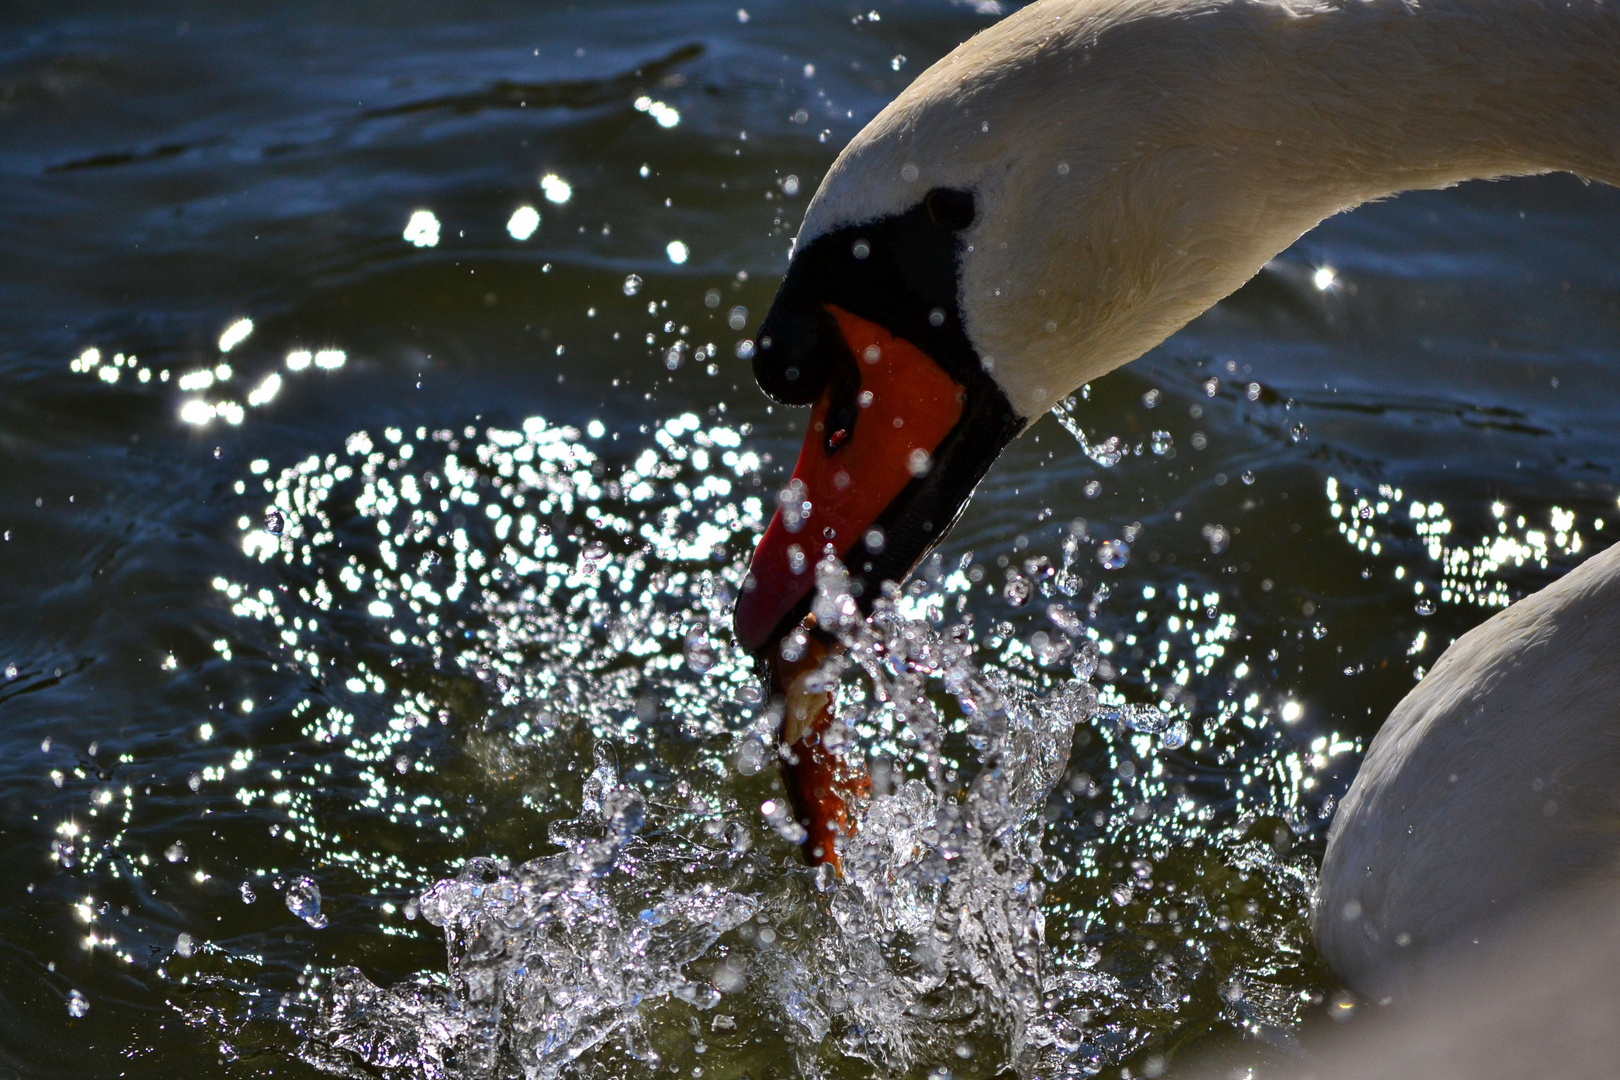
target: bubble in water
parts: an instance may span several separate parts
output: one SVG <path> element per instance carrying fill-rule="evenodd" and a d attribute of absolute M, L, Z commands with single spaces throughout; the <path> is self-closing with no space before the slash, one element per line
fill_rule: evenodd
<path fill-rule="evenodd" d="M 798 627 L 783 638 L 779 648 L 780 653 L 783 659 L 790 663 L 796 662 L 804 656 L 809 644 L 809 635 L 802 627 Z"/>
<path fill-rule="evenodd" d="M 633 273 L 626 276 L 623 282 L 623 293 L 627 296 L 636 296 L 642 288 L 643 280 L 639 275 Z"/>
<path fill-rule="evenodd" d="M 1060 603 L 1053 603 L 1048 606 L 1048 615 L 1055 626 L 1064 633 L 1072 637 L 1078 636 L 1084 632 L 1084 626 L 1079 616 L 1071 612 Z"/>
<path fill-rule="evenodd" d="M 775 832 L 790 843 L 797 844 L 803 843 L 808 834 L 801 824 L 793 816 L 787 804 L 773 799 L 768 799 L 761 803 L 760 812 Z"/>
<path fill-rule="evenodd" d="M 795 477 L 777 493 L 778 503 L 784 527 L 789 533 L 797 533 L 801 531 L 811 514 L 813 507 L 808 497 L 808 489 L 802 480 Z"/>
<path fill-rule="evenodd" d="M 264 530 L 274 536 L 282 536 L 285 526 L 285 517 L 279 509 L 271 508 L 264 514 Z"/>
<path fill-rule="evenodd" d="M 1128 564 L 1130 553 L 1130 546 L 1122 540 L 1108 540 L 1099 545 L 1097 553 L 1097 560 L 1100 566 L 1108 570 L 1119 570 Z"/>
<path fill-rule="evenodd" d="M 190 934 L 182 932 L 178 935 L 174 951 L 179 956 L 183 958 L 188 958 L 192 956 L 194 951 L 194 941 Z"/>
<path fill-rule="evenodd" d="M 81 1018 L 87 1014 L 90 1008 L 90 1001 L 83 992 L 77 989 L 72 989 L 69 993 L 67 1003 L 67 1011 L 72 1018 Z"/>
<path fill-rule="evenodd" d="M 1434 614 L 1437 609 L 1433 601 L 1429 597 L 1424 597 L 1417 601 L 1415 608 L 1416 613 L 1422 616 L 1429 616 Z"/>
<path fill-rule="evenodd" d="M 738 751 L 736 764 L 738 772 L 746 776 L 756 775 L 764 769 L 768 756 L 768 751 L 762 740 L 756 737 L 751 737 L 744 742 Z"/>
<path fill-rule="evenodd" d="M 1169 431 L 1157 430 L 1151 433 L 1150 440 L 1150 446 L 1153 454 L 1160 456 L 1168 454 L 1173 448 L 1173 439 Z"/>
<path fill-rule="evenodd" d="M 1003 592 L 1004 599 L 1010 604 L 1016 607 L 1025 605 L 1032 595 L 1033 587 L 1029 580 L 1015 571 L 1009 570 Z"/>
<path fill-rule="evenodd" d="M 242 901 L 246 904 L 251 904 L 256 902 L 257 896 L 249 882 L 245 881 L 241 883 L 239 890 Z"/>
<path fill-rule="evenodd" d="M 1289 433 L 1291 441 L 1297 443 L 1303 441 L 1307 434 L 1307 426 L 1303 423 L 1296 423 L 1290 429 Z"/>
<path fill-rule="evenodd" d="M 285 903 L 288 910 L 314 928 L 319 929 L 327 925 L 328 919 L 321 911 L 321 896 L 319 888 L 312 879 L 306 876 L 300 876 L 288 885 L 285 896 Z"/>
<path fill-rule="evenodd" d="M 707 634 L 700 630 L 693 630 L 685 639 L 683 648 L 686 664 L 691 671 L 700 675 L 709 671 L 714 665 L 716 661 L 715 649 Z"/>
<path fill-rule="evenodd" d="M 164 854 L 167 861 L 171 863 L 179 863 L 187 860 L 187 852 L 184 844 L 180 841 L 175 841 L 165 850 Z"/>

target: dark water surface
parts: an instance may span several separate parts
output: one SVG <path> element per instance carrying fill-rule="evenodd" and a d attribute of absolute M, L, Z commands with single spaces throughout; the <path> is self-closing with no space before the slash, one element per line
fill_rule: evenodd
<path fill-rule="evenodd" d="M 1043 991 L 991 1024 L 945 1014 L 909 1029 L 839 981 L 856 949 L 817 957 L 826 902 L 759 811 L 772 771 L 745 763 L 760 709 L 727 635 L 729 597 L 798 443 L 802 414 L 767 407 L 734 349 L 767 306 L 805 202 L 839 147 L 921 68 L 995 17 L 993 5 L 884 0 L 871 4 L 319 4 L 10 4 L 0 18 L 0 764 L 0 1072 L 9 1075 L 555 1075 L 753 1076 L 994 1075 L 1013 1057 L 1006 1032 L 1028 1026 L 1041 1073 L 1154 1074 L 1193 1051 L 1258 1061 L 1320 1015 L 1334 985 L 1311 949 L 1303 913 L 1332 806 L 1379 722 L 1452 637 L 1606 545 L 1619 523 L 1620 195 L 1560 176 L 1410 195 L 1329 221 L 1162 349 L 1093 386 L 1073 412 L 1092 440 L 1117 435 L 1131 454 L 1105 470 L 1050 418 L 1007 452 L 944 547 L 927 599 L 972 618 L 980 665 L 1044 694 L 1067 678 L 1048 604 L 1067 603 L 1104 644 L 1096 685 L 1105 704 L 1164 704 L 1188 729 L 1155 736 L 1084 716 L 1057 787 L 1031 806 L 1045 845 Z M 577 936 L 607 908 L 528 911 L 518 930 L 582 960 L 577 1031 L 512 999 L 468 1035 L 431 1027 L 477 1011 L 477 943 L 452 942 L 461 982 L 445 983 L 445 934 L 417 897 L 479 855 L 467 888 L 510 881 L 523 861 L 589 850 L 588 827 L 625 830 L 601 866 L 574 867 L 570 898 L 619 902 L 653 937 Z M 921 767 L 874 715 L 861 731 L 909 776 Z M 418 210 L 437 220 L 435 246 L 405 239 Z M 1105 569 L 1097 555 L 1131 530 L 1129 562 Z M 945 759 L 974 771 L 957 723 Z M 246 317 L 252 332 L 222 353 L 222 334 Z M 541 216 L 526 240 L 514 212 Z"/>

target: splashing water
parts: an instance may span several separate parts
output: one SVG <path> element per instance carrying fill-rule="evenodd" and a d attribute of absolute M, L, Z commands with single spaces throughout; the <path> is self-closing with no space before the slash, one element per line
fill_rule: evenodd
<path fill-rule="evenodd" d="M 627 785 L 600 746 L 575 819 L 552 823 L 551 837 L 564 851 L 514 867 L 496 859 L 476 859 L 420 897 L 421 915 L 445 931 L 449 952 L 449 985 L 433 993 L 416 984 L 384 991 L 348 970 L 325 1003 L 306 1056 L 322 1063 L 343 1052 L 382 1067 L 458 1065 L 447 1076 L 518 1070 L 531 1079 L 558 1076 L 603 1044 L 648 1066 L 660 1059 L 647 1030 L 647 1012 L 680 1004 L 701 1014 L 721 1006 L 779 1018 L 805 1076 L 819 1075 L 827 1047 L 886 1070 L 948 1060 L 973 1044 L 993 1046 L 1027 1066 L 1080 1045 L 1073 1022 L 1043 1013 L 1051 982 L 1043 930 L 1039 808 L 1064 769 L 1074 726 L 1089 717 L 1095 697 L 1084 682 L 1042 691 L 979 672 L 969 643 L 901 615 L 898 594 L 880 601 L 871 623 L 861 619 L 841 567 L 825 562 L 818 570 L 817 615 L 847 647 L 818 676 L 835 694 L 844 731 L 871 728 L 912 747 L 890 758 L 858 834 L 846 847 L 844 881 L 754 847 L 742 823 L 713 817 L 694 835 L 669 830 L 670 812 Z M 958 711 L 980 767 L 964 786 L 947 762 L 945 704 Z M 743 740 L 770 744 L 780 714 L 767 709 Z M 773 825 L 797 828 L 775 799 L 761 808 Z"/>
<path fill-rule="evenodd" d="M 241 622 L 241 652 L 270 647 L 320 690 L 288 703 L 310 756 L 261 761 L 246 751 L 192 775 L 191 792 L 275 807 L 274 852 L 241 883 L 241 902 L 287 879 L 287 908 L 313 926 L 329 917 L 302 878 L 341 898 L 329 918 L 376 917 L 384 936 L 442 932 L 448 959 L 407 977 L 309 966 L 290 996 L 263 985 L 249 962 L 205 941 L 165 962 L 183 1015 L 236 1046 L 255 1017 L 293 1027 L 305 1061 L 342 1075 L 364 1067 L 402 1076 L 609 1076 L 702 1064 L 792 1061 L 797 1076 L 823 1077 L 950 1068 L 954 1075 L 1086 1076 L 1129 1057 L 1198 998 L 1175 988 L 1241 971 L 1246 987 L 1232 1022 L 1287 1023 L 1298 1001 L 1268 999 L 1277 956 L 1297 957 L 1301 923 L 1233 922 L 1214 889 L 1282 891 L 1285 910 L 1304 910 L 1293 861 L 1248 850 L 1248 831 L 1293 790 L 1258 784 L 1213 812 L 1185 792 L 1184 772 L 1157 755 L 1197 747 L 1181 688 L 1212 677 L 1234 632 L 1217 594 L 1179 592 L 1166 643 L 1130 676 L 1167 706 L 1133 713 L 1114 688 L 1135 638 L 1111 641 L 1092 624 L 1110 588 L 1081 599 L 1085 522 L 1062 532 L 1061 564 L 1026 551 L 1010 569 L 1004 621 L 979 626 L 964 602 L 986 571 L 967 554 L 953 570 L 936 555 L 864 620 L 837 566 L 817 566 L 817 616 L 846 646 L 817 676 L 834 692 L 839 721 L 828 736 L 870 750 L 875 790 L 838 880 L 804 867 L 773 760 L 779 706 L 761 698 L 751 660 L 730 643 L 730 609 L 766 512 L 760 456 L 742 449 L 745 432 L 684 414 L 652 427 L 642 446 L 613 447 L 536 417 L 512 428 L 355 432 L 338 452 L 271 469 L 255 462 L 241 545 L 257 575 L 213 583 Z M 1114 909 L 1198 944 L 1186 957 L 1166 951 L 1139 977 L 1124 922 L 1104 933 L 1121 953 L 1099 953 L 1094 925 Z M 1150 867 L 1195 834 L 1214 838 L 1177 877 L 1209 877 L 1209 896 L 1156 886 Z M 1265 702 L 1228 695 L 1211 723 L 1264 731 Z M 348 757 L 358 788 L 325 794 L 322 760 Z M 1109 710 L 1094 728 L 1096 675 Z M 343 839 L 356 830 L 383 838 L 362 847 Z M 1319 760 L 1355 749 L 1335 740 Z"/>
<path fill-rule="evenodd" d="M 284 899 L 287 909 L 314 929 L 324 928 L 328 923 L 328 918 L 321 911 L 321 893 L 316 883 L 308 877 L 301 876 L 288 884 Z"/>

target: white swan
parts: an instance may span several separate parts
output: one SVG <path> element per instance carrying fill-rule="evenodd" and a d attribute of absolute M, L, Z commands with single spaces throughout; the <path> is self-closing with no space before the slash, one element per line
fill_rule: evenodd
<path fill-rule="evenodd" d="M 762 539 L 735 615 L 739 640 L 764 654 L 806 613 L 813 559 L 827 548 L 845 558 L 866 590 L 903 577 L 948 527 L 1005 443 L 1079 385 L 1140 356 L 1232 290 L 1327 215 L 1398 191 L 1557 169 L 1620 184 L 1620 11 L 1605 0 L 1040 0 L 977 36 L 925 72 L 843 150 L 809 206 L 783 286 L 758 335 L 755 375 L 773 397 L 815 407 L 787 502 Z M 1483 625 L 1452 648 L 1376 739 L 1331 835 L 1314 926 L 1326 959 L 1351 984 L 1381 994 L 1405 958 L 1444 946 L 1540 889 L 1614 867 L 1619 828 L 1620 556 L 1611 552 Z"/>

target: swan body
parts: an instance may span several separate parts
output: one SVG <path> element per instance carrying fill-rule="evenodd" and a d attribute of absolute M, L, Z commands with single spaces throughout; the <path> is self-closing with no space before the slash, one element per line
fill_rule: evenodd
<path fill-rule="evenodd" d="M 1620 551 L 1620 544 L 1603 551 L 1543 590 L 1510 606 L 1456 641 L 1381 727 L 1333 821 L 1313 913 L 1313 929 L 1320 948 L 1340 977 L 1370 995 L 1398 991 L 1431 954 L 1488 932 L 1494 936 L 1535 908 L 1531 901 L 1575 886 L 1620 881 Z"/>
<path fill-rule="evenodd" d="M 921 75 L 841 152 L 810 204 L 782 288 L 758 335 L 755 374 L 773 397 L 815 407 L 787 503 L 760 543 L 736 610 L 739 639 L 765 654 L 808 610 L 807 556 L 840 556 L 868 591 L 902 577 L 944 532 L 1004 444 L 1076 387 L 1138 357 L 1237 287 L 1327 215 L 1404 190 L 1557 170 L 1620 184 L 1620 1 L 1589 0 L 1040 0 L 969 40 Z M 1381 995 L 1412 957 L 1432 955 L 1553 887 L 1615 870 L 1620 804 L 1620 551 L 1610 551 L 1462 638 L 1401 705 L 1374 744 L 1332 830 L 1313 926 L 1326 959 L 1353 986 Z M 931 406 L 883 388 L 928 384 Z"/>

